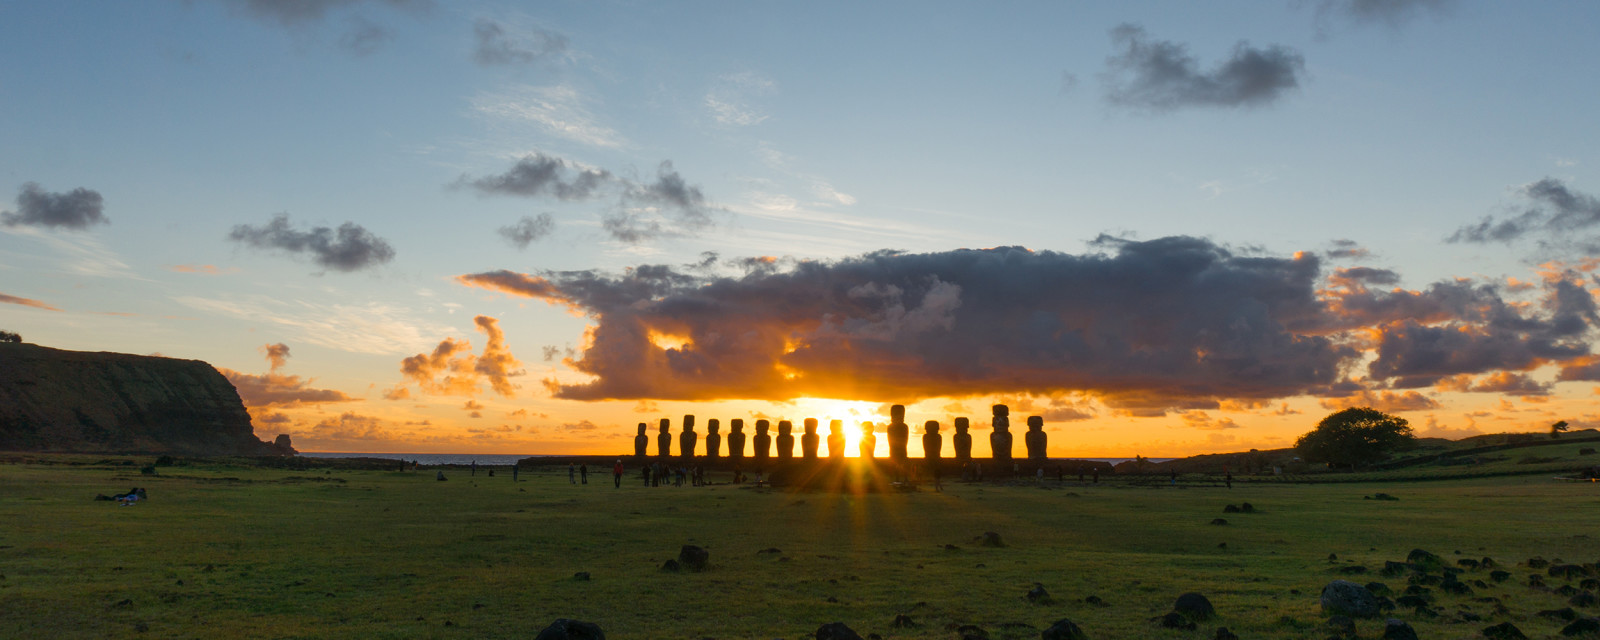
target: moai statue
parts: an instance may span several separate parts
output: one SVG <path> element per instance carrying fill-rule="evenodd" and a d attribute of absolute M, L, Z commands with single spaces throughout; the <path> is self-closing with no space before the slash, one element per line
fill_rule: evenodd
<path fill-rule="evenodd" d="M 638 425 L 638 431 L 634 443 L 634 449 L 636 457 L 646 457 L 648 453 L 649 438 L 647 434 L 648 424 L 641 421 Z"/>
<path fill-rule="evenodd" d="M 718 458 L 720 454 L 719 450 L 722 437 L 719 433 L 719 420 L 715 419 L 710 419 L 707 423 L 708 433 L 706 440 L 707 450 L 706 454 L 708 458 Z"/>
<path fill-rule="evenodd" d="M 1042 429 L 1043 421 L 1041 416 L 1029 416 L 1027 420 L 1028 430 L 1025 435 L 1025 444 L 1030 460 L 1041 461 L 1047 459 L 1047 435 Z"/>
<path fill-rule="evenodd" d="M 842 459 L 845 455 L 846 441 L 841 420 L 832 420 L 829 425 L 830 433 L 827 439 L 827 445 L 829 448 L 829 456 L 833 459 Z"/>
<path fill-rule="evenodd" d="M 875 456 L 876 438 L 874 434 L 874 425 L 870 422 L 863 422 L 861 426 L 862 434 L 859 444 L 859 453 L 861 458 L 866 459 L 871 459 Z"/>
<path fill-rule="evenodd" d="M 908 458 L 908 445 L 910 436 L 909 427 L 904 421 L 905 409 L 903 405 L 896 404 L 891 407 L 891 422 L 887 429 L 887 436 L 889 444 L 891 460 L 903 461 Z"/>
<path fill-rule="evenodd" d="M 792 421 L 783 420 L 779 422 L 779 435 L 777 438 L 777 459 L 786 461 L 792 459 L 794 451 L 795 438 L 792 434 Z"/>
<path fill-rule="evenodd" d="M 922 438 L 922 442 L 925 453 L 925 458 L 931 460 L 936 460 L 941 457 L 942 447 L 942 437 L 939 433 L 940 427 L 937 421 L 930 420 L 925 423 L 925 432 Z"/>
<path fill-rule="evenodd" d="M 770 456 L 772 436 L 768 434 L 770 427 L 770 421 L 763 419 L 756 422 L 757 434 L 753 437 L 754 450 L 753 457 L 759 462 L 765 462 Z"/>
<path fill-rule="evenodd" d="M 962 462 L 971 461 L 972 437 L 969 432 L 969 419 L 965 417 L 955 418 L 954 424 L 956 431 L 952 439 L 956 458 Z"/>
<path fill-rule="evenodd" d="M 658 455 L 662 457 L 669 457 L 672 446 L 672 438 L 669 432 L 670 419 L 662 418 L 659 423 L 659 433 L 657 437 L 658 447 Z"/>
<path fill-rule="evenodd" d="M 730 423 L 730 433 L 728 437 L 728 458 L 741 459 L 744 457 L 745 444 L 747 436 L 744 432 L 744 421 L 741 419 L 733 419 Z"/>
<path fill-rule="evenodd" d="M 801 437 L 802 457 L 807 460 L 816 460 L 818 456 L 818 452 L 820 441 L 820 437 L 817 433 L 818 420 L 812 418 L 806 418 L 803 424 L 805 434 Z"/>
<path fill-rule="evenodd" d="M 690 458 L 694 457 L 697 445 L 698 435 L 694 430 L 695 416 L 691 415 L 684 415 L 682 430 L 679 437 L 680 449 L 680 455 L 686 458 Z"/>
<path fill-rule="evenodd" d="M 993 431 L 990 435 L 992 458 L 998 461 L 1002 460 L 1009 461 L 1012 457 L 1011 453 L 1013 442 L 1013 438 L 1009 431 L 1009 408 L 1001 403 L 992 407 L 993 413 L 992 422 Z"/>

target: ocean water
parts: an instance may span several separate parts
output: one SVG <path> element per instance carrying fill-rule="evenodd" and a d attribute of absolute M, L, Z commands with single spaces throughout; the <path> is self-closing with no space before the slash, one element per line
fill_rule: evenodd
<path fill-rule="evenodd" d="M 510 466 L 520 460 L 531 457 L 566 457 L 528 454 L 446 454 L 424 453 L 373 453 L 351 452 L 301 452 L 300 456 L 315 458 L 373 458 L 414 461 L 424 465 L 469 465 L 475 463 L 479 466 Z M 1133 458 L 1082 458 L 1082 460 L 1105 462 L 1115 465 Z M 1147 458 L 1152 462 L 1165 462 L 1172 458 Z"/>

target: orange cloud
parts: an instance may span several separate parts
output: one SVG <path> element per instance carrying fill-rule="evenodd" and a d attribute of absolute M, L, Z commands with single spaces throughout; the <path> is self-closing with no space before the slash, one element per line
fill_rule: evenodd
<path fill-rule="evenodd" d="M 303 379 L 299 376 L 268 373 L 261 375 L 248 374 L 218 367 L 219 371 L 235 386 L 246 407 L 284 406 L 361 401 L 336 390 L 310 388 L 311 379 Z"/>
<path fill-rule="evenodd" d="M 281 343 L 262 345 L 260 348 L 269 362 L 270 371 L 275 372 L 286 364 L 287 359 L 290 355 L 288 345 Z"/>
<path fill-rule="evenodd" d="M 476 328 L 487 335 L 487 343 L 482 355 L 473 355 L 469 342 L 447 337 L 429 354 L 419 354 L 402 359 L 401 372 L 406 378 L 414 382 L 425 392 L 440 395 L 475 395 L 485 381 L 494 393 L 511 398 L 517 386 L 510 379 L 524 374 L 521 363 L 514 357 L 505 343 L 504 335 L 495 318 L 480 315 L 473 318 Z"/>
<path fill-rule="evenodd" d="M 0 303 L 14 304 L 52 311 L 60 312 L 63 310 L 43 302 L 27 298 L 18 297 L 0 293 Z"/>
<path fill-rule="evenodd" d="M 1318 401 L 1324 409 L 1335 411 L 1355 407 L 1367 407 L 1385 412 L 1393 413 L 1436 409 L 1440 406 L 1437 401 L 1416 391 L 1405 391 L 1400 393 L 1385 391 L 1377 393 L 1368 390 L 1364 390 L 1356 394 L 1342 398 L 1331 398 Z"/>
<path fill-rule="evenodd" d="M 238 272 L 238 268 L 234 267 L 229 267 L 225 269 L 220 269 L 213 265 L 208 264 L 196 265 L 174 265 L 169 267 L 169 270 L 180 273 L 187 273 L 209 275 L 224 275 Z"/>

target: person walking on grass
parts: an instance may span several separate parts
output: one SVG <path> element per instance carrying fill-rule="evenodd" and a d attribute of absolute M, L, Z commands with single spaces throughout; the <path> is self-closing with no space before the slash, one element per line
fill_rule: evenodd
<path fill-rule="evenodd" d="M 513 483 L 518 482 L 519 468 L 519 464 L 512 464 L 513 478 Z"/>
<path fill-rule="evenodd" d="M 613 468 L 614 480 L 615 488 L 620 489 L 623 474 L 625 470 L 621 458 L 617 459 Z"/>
<path fill-rule="evenodd" d="M 576 465 L 569 462 L 569 484 L 577 485 L 576 476 Z"/>
<path fill-rule="evenodd" d="M 587 485 L 587 474 L 588 476 L 587 464 L 585 463 L 579 467 L 579 470 L 582 484 Z"/>

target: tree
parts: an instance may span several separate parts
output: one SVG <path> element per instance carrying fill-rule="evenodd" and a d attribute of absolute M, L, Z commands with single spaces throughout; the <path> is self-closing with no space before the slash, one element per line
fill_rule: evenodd
<path fill-rule="evenodd" d="M 1553 439 L 1557 439 L 1561 433 L 1566 432 L 1569 426 L 1568 422 L 1564 420 L 1552 424 L 1550 436 Z"/>
<path fill-rule="evenodd" d="M 22 343 L 22 337 L 16 333 L 8 331 L 0 330 L 0 342 L 18 343 Z"/>
<path fill-rule="evenodd" d="M 1416 441 L 1407 420 L 1366 407 L 1345 409 L 1327 416 L 1311 431 L 1301 437 L 1295 445 L 1306 460 L 1314 462 L 1325 462 L 1331 465 L 1347 465 L 1352 468 L 1380 460 L 1391 453 L 1408 447 Z"/>

